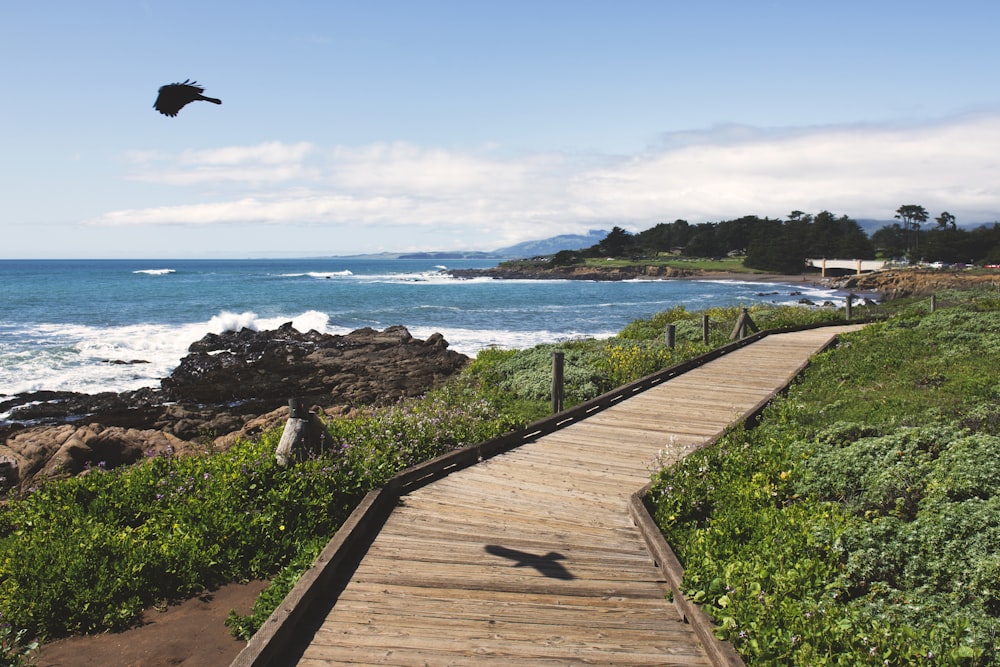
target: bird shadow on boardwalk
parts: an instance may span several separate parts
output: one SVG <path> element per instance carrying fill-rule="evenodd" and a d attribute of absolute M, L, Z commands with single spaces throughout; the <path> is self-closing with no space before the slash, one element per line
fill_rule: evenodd
<path fill-rule="evenodd" d="M 558 562 L 566 557 L 556 552 L 550 552 L 544 555 L 538 555 L 497 545 L 486 545 L 485 552 L 498 557 L 514 561 L 513 567 L 531 567 L 546 577 L 565 580 L 572 580 L 577 578 Z"/>

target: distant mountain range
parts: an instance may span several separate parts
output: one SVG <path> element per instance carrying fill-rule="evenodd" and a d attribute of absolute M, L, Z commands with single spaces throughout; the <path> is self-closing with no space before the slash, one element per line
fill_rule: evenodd
<path fill-rule="evenodd" d="M 602 241 L 608 234 L 608 230 L 591 230 L 586 234 L 568 234 L 551 237 L 546 239 L 524 242 L 496 250 L 494 254 L 500 254 L 512 258 L 523 258 L 553 254 L 563 250 L 577 250 L 590 247 Z"/>
<path fill-rule="evenodd" d="M 566 234 L 544 239 L 524 242 L 487 252 L 479 251 L 433 251 L 406 253 L 384 253 L 349 256 L 358 259 L 411 259 L 434 260 L 477 259 L 503 260 L 527 258 L 553 254 L 562 250 L 577 250 L 590 247 L 602 241 L 609 232 L 605 230 L 591 230 L 586 234 Z"/>

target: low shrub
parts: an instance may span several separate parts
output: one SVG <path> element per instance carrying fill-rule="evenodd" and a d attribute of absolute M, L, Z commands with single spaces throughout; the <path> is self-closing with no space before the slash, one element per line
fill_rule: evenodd
<path fill-rule="evenodd" d="M 277 466 L 273 456 L 281 429 L 224 451 L 184 457 L 152 456 L 140 464 L 111 471 L 95 469 L 80 477 L 46 483 L 25 497 L 9 501 L 0 510 L 0 615 L 7 631 L 1 651 L 13 656 L 27 646 L 23 639 L 124 629 L 135 623 L 143 608 L 187 597 L 226 582 L 271 577 L 274 583 L 248 617 L 231 617 L 230 626 L 243 637 L 253 633 L 344 520 L 361 496 L 405 467 L 463 446 L 492 438 L 548 412 L 552 350 L 562 349 L 566 356 L 567 404 L 582 401 L 700 351 L 700 317 L 677 308 L 608 341 L 575 341 L 523 351 L 484 350 L 461 378 L 424 398 L 327 424 L 332 444 L 328 450 L 288 468 Z M 678 322 L 678 349 L 668 351 L 661 341 L 664 316 Z M 805 309 L 780 310 L 775 319 L 807 317 Z M 723 340 L 732 324 L 720 318 L 713 339 Z M 998 421 L 986 414 L 975 419 Z"/>
<path fill-rule="evenodd" d="M 311 562 L 317 543 L 326 543 L 363 495 L 412 463 L 506 432 L 512 425 L 485 401 L 471 400 L 458 389 L 445 389 L 422 400 L 409 401 L 361 417 L 332 421 L 329 426 L 334 448 L 287 468 L 276 465 L 273 454 L 280 436 L 280 428 L 252 442 L 241 442 L 226 452 L 187 456 L 154 456 L 140 464 L 111 471 L 96 469 L 80 477 L 46 483 L 25 498 L 9 502 L 0 513 L 0 610 L 5 621 L 33 636 L 49 637 L 123 629 L 134 624 L 143 608 L 166 601 L 189 597 L 201 590 L 233 581 L 271 577 L 291 562 Z M 253 623 L 267 615 L 258 608 Z"/>
<path fill-rule="evenodd" d="M 660 526 L 686 567 L 684 589 L 716 619 L 718 635 L 731 641 L 751 665 L 985 665 L 999 662 L 995 637 L 1000 617 L 1000 562 L 995 548 L 1000 538 L 1000 499 L 995 461 L 1000 451 L 1000 437 L 996 435 L 998 386 L 983 370 L 999 366 L 1000 313 L 984 311 L 969 297 L 963 307 L 931 314 L 914 310 L 846 337 L 838 348 L 818 356 L 798 384 L 766 410 L 760 425 L 752 431 L 734 430 L 715 444 L 656 474 L 649 501 Z"/>

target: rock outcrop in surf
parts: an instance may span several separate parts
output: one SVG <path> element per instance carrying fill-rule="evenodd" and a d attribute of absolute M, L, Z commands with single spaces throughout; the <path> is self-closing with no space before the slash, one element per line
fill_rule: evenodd
<path fill-rule="evenodd" d="M 84 394 L 69 392 L 38 392 L 0 398 L 0 412 L 11 413 L 0 427 L 0 473 L 6 486 L 29 487 L 38 476 L 54 477 L 78 474 L 90 467 L 111 467 L 131 463 L 150 453 L 202 451 L 207 447 L 224 448 L 243 435 L 252 435 L 287 418 L 289 398 L 300 398 L 305 405 L 318 406 L 333 414 L 357 407 L 390 404 L 404 397 L 418 396 L 459 371 L 469 361 L 467 356 L 448 349 L 448 343 L 439 333 L 422 340 L 414 338 L 404 326 L 393 326 L 382 331 L 366 328 L 342 335 L 298 331 L 289 323 L 270 331 L 244 330 L 207 335 L 190 346 L 187 355 L 159 387 L 121 393 Z"/>

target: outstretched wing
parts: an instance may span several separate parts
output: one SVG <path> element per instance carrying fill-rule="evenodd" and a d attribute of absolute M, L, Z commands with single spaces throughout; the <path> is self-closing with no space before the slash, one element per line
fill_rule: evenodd
<path fill-rule="evenodd" d="M 191 102 L 200 99 L 204 89 L 194 81 L 186 80 L 184 82 L 165 85 L 160 87 L 158 96 L 153 107 L 162 114 L 175 117 L 182 107 Z"/>

